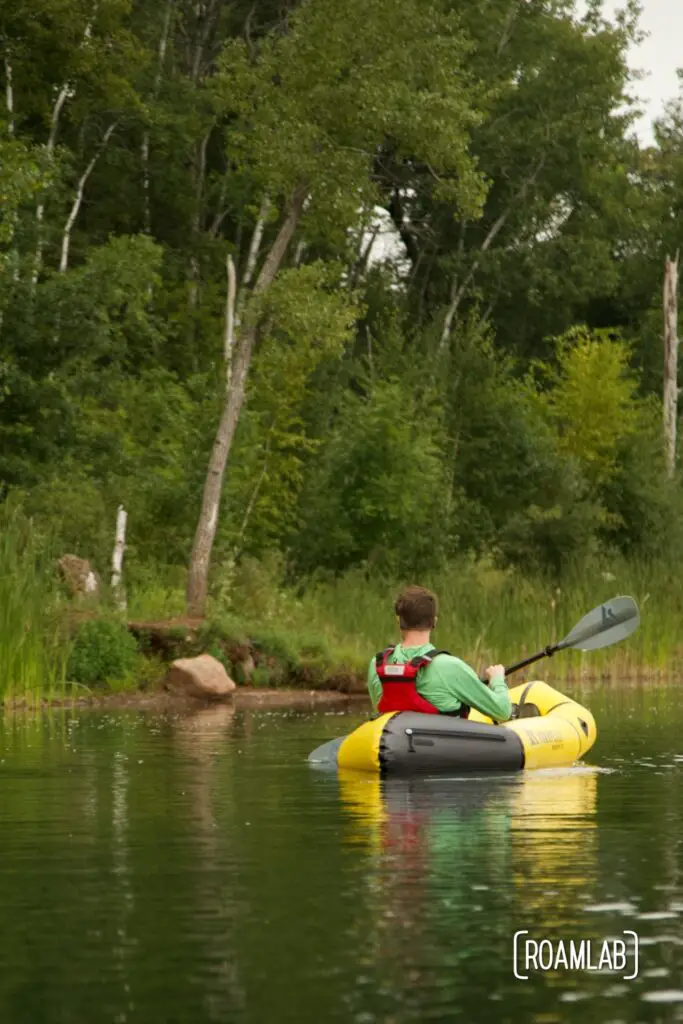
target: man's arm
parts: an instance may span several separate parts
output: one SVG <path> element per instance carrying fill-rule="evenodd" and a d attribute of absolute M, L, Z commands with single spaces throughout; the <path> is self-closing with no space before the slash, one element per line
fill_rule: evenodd
<path fill-rule="evenodd" d="M 382 686 L 376 672 L 375 661 L 376 659 L 373 657 L 368 668 L 367 681 L 368 692 L 375 711 L 377 711 L 377 707 L 382 695 Z"/>
<path fill-rule="evenodd" d="M 504 721 L 510 718 L 512 707 L 502 666 L 498 666 L 488 685 L 482 683 L 474 671 L 465 663 L 458 659 L 455 665 L 449 665 L 448 675 L 442 673 L 443 682 L 447 684 L 449 690 L 457 699 L 496 721 Z"/>

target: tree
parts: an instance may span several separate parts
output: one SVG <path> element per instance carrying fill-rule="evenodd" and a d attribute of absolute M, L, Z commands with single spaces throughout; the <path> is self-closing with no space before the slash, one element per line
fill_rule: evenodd
<path fill-rule="evenodd" d="M 586 305 L 595 295 L 609 295 L 617 283 L 615 250 L 627 226 L 632 188 L 626 172 L 632 147 L 624 137 L 632 119 L 626 92 L 630 78 L 626 53 L 636 30 L 633 10 L 614 28 L 592 11 L 581 21 L 575 16 L 572 2 L 536 0 L 519 5 L 497 0 L 483 5 L 474 1 L 458 5 L 473 45 L 467 59 L 468 70 L 486 85 L 485 116 L 472 132 L 472 151 L 489 184 L 482 218 L 464 217 L 428 185 L 428 173 L 409 175 L 386 159 L 382 166 L 386 205 L 404 239 L 413 265 L 410 280 L 410 307 L 423 323 L 438 321 L 437 353 L 447 353 L 457 318 L 478 307 L 483 318 L 492 322 L 499 344 L 527 359 L 542 354 L 544 338 L 558 334 L 582 319 Z"/>
<path fill-rule="evenodd" d="M 468 152 L 468 131 L 477 119 L 474 103 L 475 93 L 463 71 L 464 39 L 456 22 L 435 3 L 416 0 L 362 2 L 323 0 L 298 7 L 288 20 L 286 33 L 272 32 L 261 41 L 253 58 L 248 44 L 235 41 L 225 49 L 218 87 L 218 101 L 235 120 L 229 136 L 229 153 L 244 173 L 250 173 L 254 189 L 274 206 L 274 233 L 254 281 L 251 297 L 259 300 L 275 281 L 304 215 L 308 231 L 345 232 L 358 220 L 359 211 L 378 196 L 372 172 L 378 150 L 390 137 L 401 159 L 422 161 L 442 178 L 440 192 L 475 215 L 483 192 L 481 182 Z M 188 574 L 187 611 L 202 615 L 205 606 L 211 552 L 216 532 L 222 482 L 242 408 L 258 329 L 258 317 L 247 305 L 230 351 L 230 374 L 223 413 L 214 442 Z M 250 255 L 258 251 L 264 227 L 261 217 L 255 226 Z M 250 281 L 251 255 L 247 260 L 244 276 Z"/>

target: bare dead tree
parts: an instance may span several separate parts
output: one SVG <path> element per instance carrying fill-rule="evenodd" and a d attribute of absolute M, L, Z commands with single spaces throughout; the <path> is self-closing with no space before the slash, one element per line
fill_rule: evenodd
<path fill-rule="evenodd" d="M 663 422 L 668 474 L 673 477 L 675 470 L 677 441 L 678 389 L 677 378 L 678 340 L 678 264 L 679 252 L 673 261 L 667 256 L 665 263 L 663 298 L 664 324 L 664 377 L 663 400 Z"/>
<path fill-rule="evenodd" d="M 127 514 L 123 505 L 119 505 L 117 512 L 114 549 L 112 555 L 112 569 L 111 586 L 117 605 L 121 611 L 126 611 L 126 597 L 122 582 L 122 569 L 124 554 L 126 549 L 125 540 L 126 534 Z"/>
<path fill-rule="evenodd" d="M 14 135 L 14 101 L 13 78 L 13 71 L 11 62 L 8 56 L 5 54 L 4 62 L 6 85 L 6 99 L 7 119 L 8 135 Z"/>

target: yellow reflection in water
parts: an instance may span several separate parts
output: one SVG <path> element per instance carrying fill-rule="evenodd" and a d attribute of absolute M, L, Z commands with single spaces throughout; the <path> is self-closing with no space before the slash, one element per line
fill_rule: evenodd
<path fill-rule="evenodd" d="M 567 768 L 502 777 L 382 779 L 363 773 L 339 773 L 341 801 L 353 824 L 347 839 L 370 850 L 369 890 L 375 899 L 375 955 L 400 960 L 401 928 L 410 928 L 413 939 L 427 938 L 434 927 L 428 923 L 433 912 L 452 923 L 461 943 L 476 942 L 485 930 L 512 933 L 531 920 L 535 934 L 571 933 L 585 893 L 596 872 L 596 816 L 597 774 L 591 769 Z M 472 916 L 469 932 L 467 922 L 477 903 L 485 902 L 498 919 L 494 922 Z"/>

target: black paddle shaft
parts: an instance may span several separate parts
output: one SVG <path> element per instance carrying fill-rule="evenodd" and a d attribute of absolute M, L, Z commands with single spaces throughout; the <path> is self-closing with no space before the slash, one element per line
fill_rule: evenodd
<path fill-rule="evenodd" d="M 552 656 L 559 649 L 561 649 L 561 645 L 548 645 L 541 651 L 521 661 L 510 666 L 505 669 L 505 676 L 513 673 L 543 658 Z"/>

